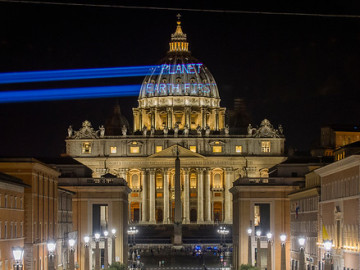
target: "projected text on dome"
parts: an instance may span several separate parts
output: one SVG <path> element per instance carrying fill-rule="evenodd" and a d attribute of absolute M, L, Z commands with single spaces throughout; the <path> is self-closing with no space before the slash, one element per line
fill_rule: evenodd
<path fill-rule="evenodd" d="M 168 83 L 169 84 L 162 83 L 158 84 L 148 83 L 146 86 L 146 91 L 148 94 L 171 95 L 200 95 L 205 94 L 205 95 L 210 93 L 210 87 L 217 85 L 214 83 L 204 83 L 206 84 L 198 83 L 186 83 L 182 84 L 180 83 L 176 84 Z"/>
<path fill-rule="evenodd" d="M 165 64 L 161 65 L 161 74 L 185 74 L 183 73 L 190 74 L 194 74 L 198 73 L 199 74 L 201 69 L 203 65 L 202 63 L 190 63 L 188 64 L 181 64 L 171 65 Z"/>
<path fill-rule="evenodd" d="M 159 65 L 160 71 L 159 73 L 157 67 L 154 73 L 162 75 L 173 75 L 190 74 L 194 74 L 194 77 L 189 77 L 190 83 L 182 82 L 182 77 L 174 78 L 176 83 L 168 82 L 167 83 L 166 79 L 161 81 L 161 83 L 157 83 L 154 81 L 146 84 L 146 93 L 150 95 L 207 95 L 211 92 L 211 87 L 217 85 L 214 83 L 197 83 L 198 76 L 203 68 L 203 63 L 190 63 L 188 64 L 177 64 L 173 65 L 169 64 L 164 64 L 160 66 Z"/>

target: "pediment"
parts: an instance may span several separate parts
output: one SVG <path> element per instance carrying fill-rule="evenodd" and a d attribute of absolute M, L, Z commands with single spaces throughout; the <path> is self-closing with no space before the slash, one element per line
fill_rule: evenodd
<path fill-rule="evenodd" d="M 180 158 L 205 158 L 203 155 L 193 152 L 188 149 L 178 145 L 173 145 L 161 151 L 150 156 L 148 157 L 151 158 L 173 158 L 177 156 L 177 150 Z"/>

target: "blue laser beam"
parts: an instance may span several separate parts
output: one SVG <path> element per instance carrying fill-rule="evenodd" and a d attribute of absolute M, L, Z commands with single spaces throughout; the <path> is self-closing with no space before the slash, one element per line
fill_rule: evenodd
<path fill-rule="evenodd" d="M 128 77 L 145 76 L 150 73 L 154 74 L 162 72 L 160 66 L 137 66 L 133 67 L 125 67 L 105 68 L 83 69 L 61 70 L 39 71 L 20 72 L 0 73 L 0 84 L 22 83 L 33 82 L 58 81 L 63 80 L 73 80 L 88 79 L 105 78 Z"/>
<path fill-rule="evenodd" d="M 0 92 L 0 103 L 32 102 L 37 101 L 65 100 L 86 98 L 90 99 L 95 98 L 118 97 L 133 96 L 137 96 L 139 92 L 140 85 L 127 85 L 123 86 L 107 86 L 93 87 L 71 88 L 50 89 L 40 90 L 9 91 Z"/>

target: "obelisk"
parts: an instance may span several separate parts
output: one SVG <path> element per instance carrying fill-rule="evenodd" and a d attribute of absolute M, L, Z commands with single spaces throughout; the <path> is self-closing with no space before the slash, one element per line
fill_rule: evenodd
<path fill-rule="evenodd" d="M 182 208 L 181 197 L 180 176 L 180 166 L 179 151 L 177 146 L 176 152 L 177 156 L 175 162 L 175 209 L 174 226 L 174 230 L 173 245 L 176 246 L 181 246 L 182 244 Z"/>

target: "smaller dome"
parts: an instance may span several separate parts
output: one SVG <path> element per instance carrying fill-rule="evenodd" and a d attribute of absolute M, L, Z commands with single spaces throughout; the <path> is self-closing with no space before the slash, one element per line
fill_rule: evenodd
<path fill-rule="evenodd" d="M 114 107 L 114 108 L 112 116 L 108 118 L 105 125 L 106 135 L 112 136 L 121 135 L 122 133 L 122 127 L 125 125 L 128 131 L 130 128 L 130 126 L 128 121 L 125 116 L 121 114 L 121 110 L 118 101 Z"/>

